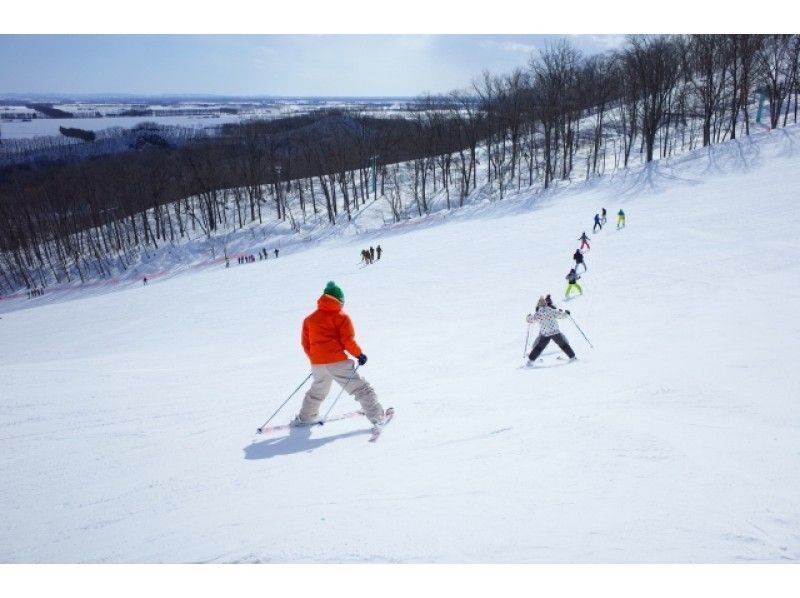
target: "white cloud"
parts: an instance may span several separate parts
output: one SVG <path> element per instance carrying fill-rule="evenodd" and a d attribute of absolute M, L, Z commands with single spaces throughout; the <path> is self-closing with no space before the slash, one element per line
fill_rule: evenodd
<path fill-rule="evenodd" d="M 606 34 L 583 34 L 579 35 L 569 35 L 568 37 L 581 40 L 585 44 L 590 44 L 597 47 L 602 51 L 616 49 L 622 47 L 624 44 L 626 37 L 625 35 Z"/>
<path fill-rule="evenodd" d="M 497 50 L 509 53 L 519 53 L 528 55 L 537 50 L 537 47 L 531 44 L 526 44 L 518 42 L 501 42 L 490 40 L 484 40 L 479 43 L 480 47 L 484 49 Z"/>

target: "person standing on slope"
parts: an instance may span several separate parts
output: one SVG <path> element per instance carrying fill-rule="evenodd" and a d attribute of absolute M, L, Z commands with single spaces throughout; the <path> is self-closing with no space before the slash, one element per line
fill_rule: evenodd
<path fill-rule="evenodd" d="M 579 265 L 584 265 L 584 270 L 586 273 L 587 267 L 584 261 L 584 257 L 580 249 L 576 249 L 575 253 L 573 254 L 573 258 L 576 263 L 575 267 L 576 271 Z"/>
<path fill-rule="evenodd" d="M 602 223 L 601 223 L 599 214 L 595 214 L 594 219 L 594 223 L 593 232 L 597 232 L 597 231 L 598 226 L 602 231 Z"/>
<path fill-rule="evenodd" d="M 311 425 L 318 422 L 320 405 L 325 399 L 334 380 L 359 402 L 364 413 L 371 423 L 378 426 L 384 422 L 385 413 L 371 385 L 355 371 L 354 363 L 347 358 L 346 351 L 357 358 L 360 367 L 367 363 L 367 357 L 355 340 L 354 328 L 350 317 L 342 311 L 344 300 L 343 292 L 334 282 L 329 281 L 317 303 L 317 310 L 304 319 L 301 340 L 303 348 L 311 363 L 313 380 L 311 386 L 305 395 L 301 409 L 293 421 L 292 425 Z"/>
<path fill-rule="evenodd" d="M 625 214 L 624 212 L 621 208 L 618 213 L 617 229 L 619 229 L 625 227 Z"/>
<path fill-rule="evenodd" d="M 585 246 L 585 248 L 590 249 L 590 246 L 588 242 L 591 239 L 589 239 L 584 231 L 579 239 L 581 243 L 580 249 L 583 250 Z"/>
<path fill-rule="evenodd" d="M 553 302 L 550 294 L 545 295 L 545 302 L 547 306 L 554 309 L 558 309 L 554 304 Z M 535 344 L 540 340 L 541 336 L 541 334 L 539 334 L 535 340 L 534 343 Z"/>
<path fill-rule="evenodd" d="M 565 336 L 560 331 L 556 320 L 566 318 L 571 312 L 549 307 L 544 297 L 540 297 L 537 304 L 535 314 L 528 314 L 526 321 L 530 324 L 536 322 L 540 322 L 540 333 L 528 357 L 527 365 L 532 365 L 541 354 L 552 339 L 566 354 L 571 361 L 577 358 L 569 343 Z"/>
<path fill-rule="evenodd" d="M 607 212 L 605 208 L 602 208 L 601 213 L 601 222 L 604 226 L 606 224 L 607 218 Z"/>
<path fill-rule="evenodd" d="M 582 287 L 576 282 L 580 277 L 576 272 L 575 268 L 572 268 L 566 277 L 568 284 L 565 295 L 565 299 L 569 298 L 569 296 L 574 286 L 582 296 Z"/>

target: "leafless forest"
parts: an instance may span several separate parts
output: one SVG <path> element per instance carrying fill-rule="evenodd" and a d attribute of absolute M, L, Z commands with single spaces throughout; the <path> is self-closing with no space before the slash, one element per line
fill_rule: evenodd
<path fill-rule="evenodd" d="M 273 121 L 251 122 L 227 127 L 217 136 L 145 128 L 123 135 L 41 142 L 40 148 L 0 138 L 0 294 L 105 276 L 133 264 L 142 250 L 178 242 L 190 235 L 213 235 L 219 230 L 233 230 L 260 222 L 321 218 L 335 224 L 377 197 L 386 197 L 396 220 L 409 210 L 422 214 L 429 211 L 431 195 L 444 192 L 447 208 L 463 205 L 471 192 L 483 187 L 500 201 L 510 192 L 537 185 L 547 188 L 557 180 L 600 175 L 608 168 L 625 168 L 633 158 L 645 162 L 749 134 L 763 103 L 762 125 L 774 128 L 797 122 L 800 35 L 684 35 L 676 36 L 631 36 L 620 51 L 586 57 L 565 42 L 548 48 L 522 68 L 506 74 L 483 73 L 468 89 L 418 98 L 405 118 L 373 118 L 354 111 L 330 111 Z M 372 164 L 378 167 L 375 189 L 372 182 Z M 288 196 L 297 198 L 297 206 L 287 207 Z"/>

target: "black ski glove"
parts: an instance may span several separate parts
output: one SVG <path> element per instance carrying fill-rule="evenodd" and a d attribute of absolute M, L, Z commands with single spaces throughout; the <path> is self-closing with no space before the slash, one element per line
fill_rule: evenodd
<path fill-rule="evenodd" d="M 357 358 L 359 366 L 362 366 L 366 364 L 367 360 L 367 356 L 363 353 L 361 353 Z"/>

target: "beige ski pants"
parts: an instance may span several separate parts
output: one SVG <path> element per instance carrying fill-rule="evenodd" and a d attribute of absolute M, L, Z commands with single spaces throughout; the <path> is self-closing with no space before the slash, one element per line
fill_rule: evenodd
<path fill-rule="evenodd" d="M 367 418 L 374 423 L 383 419 L 384 411 L 377 399 L 376 393 L 370 384 L 354 370 L 354 362 L 347 359 L 342 361 L 328 364 L 312 364 L 312 372 L 313 380 L 311 386 L 305 395 L 301 409 L 298 415 L 299 419 L 304 422 L 316 421 L 319 417 L 320 406 L 328 394 L 333 380 L 359 402 Z"/>

